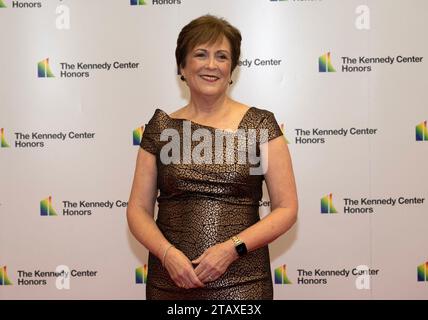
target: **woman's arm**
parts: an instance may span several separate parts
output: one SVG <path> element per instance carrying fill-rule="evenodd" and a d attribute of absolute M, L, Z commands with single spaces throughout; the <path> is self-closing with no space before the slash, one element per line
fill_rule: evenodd
<path fill-rule="evenodd" d="M 129 227 L 131 232 L 137 240 L 147 248 L 151 252 L 160 259 L 162 259 L 163 252 L 169 244 L 156 225 L 154 218 L 154 209 L 157 193 L 157 177 L 156 160 L 155 156 L 141 148 L 138 153 L 132 187 L 127 209 L 127 218 Z"/>
<path fill-rule="evenodd" d="M 280 136 L 268 142 L 267 151 L 268 157 L 267 162 L 268 166 L 265 175 L 265 179 L 271 204 L 271 213 L 254 225 L 241 232 L 238 236 L 246 245 L 248 251 L 253 251 L 268 244 L 289 230 L 297 220 L 298 204 L 298 200 L 295 181 L 290 154 L 284 138 Z"/>
<path fill-rule="evenodd" d="M 163 262 L 165 261 L 165 266 L 174 282 L 179 286 L 185 285 L 189 287 L 203 286 L 194 272 L 193 267 L 189 259 L 179 250 L 175 248 L 169 248 L 171 245 L 159 229 L 154 220 L 154 210 L 157 194 L 157 174 L 156 157 L 152 154 L 140 148 L 138 153 L 133 183 L 127 209 L 127 219 L 130 230 L 136 239 Z"/>

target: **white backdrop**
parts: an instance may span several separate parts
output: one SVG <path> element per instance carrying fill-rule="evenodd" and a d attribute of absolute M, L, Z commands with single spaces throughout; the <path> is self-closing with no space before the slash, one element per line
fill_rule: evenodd
<path fill-rule="evenodd" d="M 139 129 L 147 123 L 156 108 L 171 112 L 186 104 L 188 93 L 176 74 L 174 51 L 179 30 L 191 20 L 206 13 L 224 17 L 241 30 L 243 36 L 241 64 L 234 73 L 231 96 L 241 102 L 273 111 L 289 142 L 297 181 L 300 204 L 298 223 L 285 235 L 270 245 L 272 274 L 276 276 L 275 299 L 426 299 L 428 295 L 427 191 L 428 171 L 425 165 L 428 153 L 427 63 L 428 45 L 426 41 L 428 1 L 366 0 L 273 1 L 267 0 L 146 0 L 133 6 L 133 0 L 1 0 L 0 5 L 0 29 L 2 33 L 0 56 L 0 140 L 0 299 L 144 299 L 147 252 L 129 233 L 125 216 L 138 146 L 133 145 L 133 131 L 138 144 Z M 261 208 L 262 216 L 269 212 L 269 198 L 266 191 Z M 318 60 L 329 53 L 331 62 L 325 66 Z M 363 275 L 354 275 L 356 268 L 367 270 Z M 321 202 L 326 196 L 325 209 L 322 214 Z"/>

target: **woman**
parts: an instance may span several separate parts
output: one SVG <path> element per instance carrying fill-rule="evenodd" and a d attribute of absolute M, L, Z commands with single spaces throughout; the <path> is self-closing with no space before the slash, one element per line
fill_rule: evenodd
<path fill-rule="evenodd" d="M 191 96 L 188 104 L 170 115 L 158 108 L 145 128 L 137 160 L 135 174 L 127 211 L 129 227 L 135 238 L 149 250 L 147 299 L 273 299 L 273 293 L 268 244 L 284 233 L 295 223 L 297 215 L 297 196 L 291 161 L 282 133 L 272 113 L 266 110 L 248 106 L 233 100 L 227 95 L 228 87 L 232 84 L 231 75 L 239 60 L 241 37 L 240 32 L 223 19 L 207 15 L 192 21 L 181 30 L 177 41 L 176 56 L 178 73 L 188 86 Z M 273 211 L 260 221 L 258 209 L 262 194 L 263 178 L 267 185 Z M 242 148 L 235 133 L 254 131 L 255 135 L 248 135 L 246 147 L 255 147 L 256 153 Z M 235 136 L 232 145 L 222 144 L 221 151 L 213 141 L 220 134 Z M 252 161 L 261 151 L 265 160 L 262 171 L 257 171 Z M 214 153 L 234 162 L 211 161 Z M 154 222 L 154 206 L 157 199 L 159 205 L 158 216 Z M 245 162 L 236 161 L 245 151 L 248 156 Z M 197 143 L 205 142 L 203 150 Z M 256 137 L 255 143 L 251 143 L 250 137 Z M 193 131 L 192 140 L 189 136 L 189 129 Z M 198 154 L 203 161 L 195 161 Z"/>

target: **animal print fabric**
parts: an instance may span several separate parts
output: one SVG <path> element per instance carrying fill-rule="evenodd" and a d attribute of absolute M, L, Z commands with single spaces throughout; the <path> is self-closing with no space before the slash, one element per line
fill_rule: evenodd
<path fill-rule="evenodd" d="M 177 163 L 164 164 L 161 160 L 161 149 L 173 139 L 161 142 L 160 135 L 164 129 L 174 129 L 180 139 L 181 153 L 185 147 L 183 142 L 187 137 L 193 151 L 201 141 L 192 141 L 183 128 L 184 119 L 173 118 L 161 109 L 157 109 L 144 129 L 142 140 L 140 146 L 156 156 L 157 170 L 157 181 L 159 192 L 156 224 L 168 240 L 191 260 L 195 259 L 211 246 L 229 239 L 260 220 L 259 213 L 259 203 L 262 197 L 263 174 L 250 175 L 250 167 L 256 166 L 247 159 L 246 163 L 238 162 L 238 155 L 242 148 L 235 137 L 232 151 L 228 150 L 235 163 L 184 163 L 183 159 Z M 186 289 L 176 286 L 158 258 L 150 253 L 148 263 L 148 279 L 146 287 L 146 298 L 166 300 L 252 300 L 273 299 L 273 290 L 268 245 L 250 252 L 232 263 L 224 274 L 215 281 L 207 283 L 204 288 Z M 267 129 L 269 141 L 282 135 L 282 132 L 272 112 L 254 107 L 249 107 L 237 128 L 256 131 L 255 153 L 260 153 L 260 129 Z M 191 121 L 191 130 L 202 129 L 203 133 L 212 135 L 212 155 L 215 150 L 215 133 L 218 129 Z M 223 155 L 226 160 L 226 143 L 223 143 Z M 221 130 L 225 135 L 234 133 Z"/>

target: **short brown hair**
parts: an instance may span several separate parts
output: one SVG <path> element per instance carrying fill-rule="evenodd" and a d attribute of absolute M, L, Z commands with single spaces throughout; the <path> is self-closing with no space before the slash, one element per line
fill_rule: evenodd
<path fill-rule="evenodd" d="M 205 15 L 193 20 L 185 26 L 184 26 L 179 35 L 177 41 L 177 45 L 175 53 L 177 66 L 177 71 L 179 75 L 181 73 L 180 69 L 185 67 L 186 57 L 189 51 L 200 44 L 214 44 L 224 36 L 228 39 L 231 47 L 231 71 L 232 73 L 238 63 L 240 55 L 240 47 L 242 38 L 240 31 L 224 19 L 209 15 Z"/>

